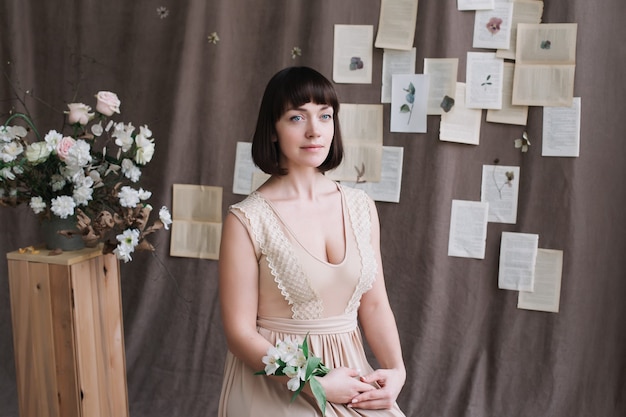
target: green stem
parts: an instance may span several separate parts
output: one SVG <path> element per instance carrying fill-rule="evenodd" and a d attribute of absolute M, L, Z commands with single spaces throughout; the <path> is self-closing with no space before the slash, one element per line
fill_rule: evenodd
<path fill-rule="evenodd" d="M 41 137 L 38 131 L 32 122 L 30 118 L 30 117 L 25 114 L 21 113 L 14 113 L 6 120 L 3 126 L 7 126 L 10 121 L 16 118 L 20 118 L 24 120 L 35 133 L 35 134 L 40 141 Z"/>

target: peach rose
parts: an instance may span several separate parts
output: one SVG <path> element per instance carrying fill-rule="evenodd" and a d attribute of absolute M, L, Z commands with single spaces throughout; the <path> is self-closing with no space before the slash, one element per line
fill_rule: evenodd
<path fill-rule="evenodd" d="M 121 103 L 116 94 L 111 92 L 105 91 L 101 91 L 96 94 L 97 101 L 96 110 L 100 113 L 106 116 L 111 116 L 115 113 L 120 113 L 119 107 Z"/>
<path fill-rule="evenodd" d="M 69 110 L 64 113 L 68 114 L 68 120 L 70 124 L 74 124 L 78 123 L 84 127 L 93 117 L 95 113 L 90 113 L 91 107 L 86 105 L 82 103 L 70 103 L 68 106 Z"/>
<path fill-rule="evenodd" d="M 56 147 L 56 152 L 61 160 L 65 161 L 69 154 L 69 150 L 75 145 L 76 141 L 72 138 L 68 136 L 64 136 L 58 143 Z"/>

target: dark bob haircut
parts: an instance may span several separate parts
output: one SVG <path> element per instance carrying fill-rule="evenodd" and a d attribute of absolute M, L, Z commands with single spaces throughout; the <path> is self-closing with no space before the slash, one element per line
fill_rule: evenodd
<path fill-rule="evenodd" d="M 339 108 L 339 102 L 334 88 L 331 82 L 320 73 L 308 67 L 289 67 L 280 71 L 271 78 L 266 87 L 262 100 L 252 145 L 252 157 L 255 164 L 264 172 L 271 175 L 287 175 L 287 170 L 279 165 L 280 150 L 278 145 L 275 124 L 288 109 L 300 106 L 309 102 L 317 104 L 330 105 L 333 109 L 334 135 L 328 155 L 324 162 L 317 168 L 321 173 L 336 168 L 341 163 L 343 156 L 343 148 L 338 116 Z"/>

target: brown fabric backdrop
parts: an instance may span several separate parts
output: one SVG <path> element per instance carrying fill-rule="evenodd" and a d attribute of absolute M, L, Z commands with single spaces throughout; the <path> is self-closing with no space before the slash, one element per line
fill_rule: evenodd
<path fill-rule="evenodd" d="M 575 95 L 582 97 L 581 153 L 579 158 L 547 158 L 541 156 L 542 108 L 531 107 L 527 129 L 533 145 L 526 155 L 513 148 L 513 139 L 520 136 L 524 127 L 483 123 L 479 147 L 438 141 L 439 117 L 429 116 L 427 134 L 389 133 L 389 104 L 385 105 L 385 145 L 405 147 L 401 203 L 378 203 L 382 227 L 382 251 L 390 298 L 398 321 L 409 379 L 398 401 L 409 416 L 488 417 L 492 416 L 617 417 L 626 415 L 626 244 L 625 193 L 626 161 L 622 123 L 626 110 L 623 72 L 626 68 L 626 3 L 620 0 L 545 1 L 544 23 L 578 22 Z M 366 24 L 378 29 L 379 0 L 149 0 L 71 1 L 3 0 L 0 5 L 0 66 L 35 95 L 61 111 L 74 98 L 84 102 L 98 90 L 112 90 L 122 98 L 122 120 L 149 125 L 157 139 L 156 157 L 143 173 L 144 187 L 154 192 L 153 201 L 171 206 L 172 183 L 184 183 L 223 186 L 225 208 L 243 197 L 231 194 L 236 141 L 250 141 L 262 90 L 271 75 L 287 65 L 310 65 L 332 78 L 333 28 L 335 24 Z M 130 412 L 132 417 L 211 416 L 216 414 L 225 345 L 219 316 L 216 261 L 169 257 L 169 234 L 161 233 L 152 241 L 158 245 L 155 255 L 140 253 L 132 263 L 122 265 L 124 318 Z M 447 257 L 447 244 L 452 199 L 480 200 L 481 167 L 498 158 L 501 164 L 521 166 L 518 222 L 514 225 L 489 223 L 485 260 Z M 565 251 L 560 314 L 516 309 L 517 293 L 496 288 L 501 231 L 538 233 L 540 247 Z M 459 81 L 465 81 L 465 55 L 471 48 L 474 12 L 458 12 L 455 1 L 421 0 L 414 43 L 417 49 L 416 73 L 423 72 L 423 57 L 459 57 Z M 18 416 L 6 258 L 0 256 L 0 417 Z M 0 253 L 39 242 L 36 220 L 27 207 L 0 210 Z M 382 50 L 374 49 L 373 84 L 336 86 L 344 103 L 379 103 Z M 30 99 L 31 110 L 42 126 L 57 127 L 61 115 Z M 0 80 L 0 113 L 5 115 L 13 104 L 6 80 Z M 155 11 L 160 6 L 166 6 L 170 14 L 161 20 Z M 206 41 L 212 31 L 221 39 L 216 45 Z M 302 56 L 291 59 L 292 47 L 301 47 Z"/>

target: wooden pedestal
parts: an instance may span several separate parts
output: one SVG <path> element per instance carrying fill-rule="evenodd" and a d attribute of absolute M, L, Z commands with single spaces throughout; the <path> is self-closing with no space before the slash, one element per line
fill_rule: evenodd
<path fill-rule="evenodd" d="M 48 257 L 49 250 L 41 249 L 39 254 L 11 252 L 7 254 L 19 408 L 21 417 L 125 417 L 129 416 L 125 364 L 119 272 L 119 262 L 113 254 L 102 255 L 100 248 L 89 248 Z"/>

